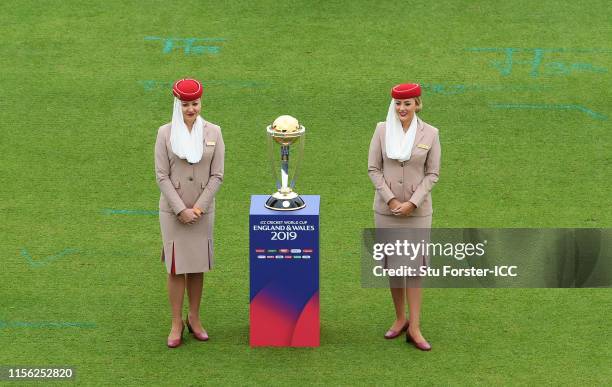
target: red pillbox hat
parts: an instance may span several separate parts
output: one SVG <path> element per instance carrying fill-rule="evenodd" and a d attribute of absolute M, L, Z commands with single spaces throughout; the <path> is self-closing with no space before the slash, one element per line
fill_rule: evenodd
<path fill-rule="evenodd" d="M 175 82 L 173 86 L 173 95 L 179 99 L 183 101 L 190 101 L 195 100 L 201 97 L 203 90 L 202 84 L 198 81 L 194 79 L 184 78 L 186 79 L 181 79 Z"/>
<path fill-rule="evenodd" d="M 405 84 L 399 84 L 393 87 L 391 92 L 391 96 L 396 99 L 406 99 L 421 96 L 421 88 L 419 84 L 413 83 L 407 83 Z"/>

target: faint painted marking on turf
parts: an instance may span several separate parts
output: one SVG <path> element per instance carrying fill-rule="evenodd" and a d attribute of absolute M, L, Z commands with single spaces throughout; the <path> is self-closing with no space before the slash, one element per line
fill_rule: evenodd
<path fill-rule="evenodd" d="M 108 209 L 102 209 L 102 213 L 105 215 L 158 215 L 160 211 L 156 210 L 149 210 L 127 209 L 110 209 L 106 208 Z"/>
<path fill-rule="evenodd" d="M 545 62 L 546 54 L 557 53 L 588 54 L 611 54 L 612 50 L 602 49 L 578 49 L 556 48 L 466 48 L 465 50 L 472 52 L 499 53 L 504 53 L 504 60 L 492 60 L 491 65 L 498 70 L 502 76 L 507 76 L 511 75 L 514 69 L 515 65 L 526 65 L 530 66 L 529 76 L 536 78 L 542 75 L 558 76 L 569 75 L 580 72 L 603 73 L 608 73 L 608 68 L 583 62 L 573 63 L 555 61 Z M 521 59 L 516 59 L 519 55 Z"/>
<path fill-rule="evenodd" d="M 608 118 L 606 115 L 599 113 L 593 111 L 581 105 L 571 104 L 565 104 L 567 105 L 559 104 L 498 104 L 494 103 L 489 105 L 494 108 L 513 109 L 533 109 L 556 110 L 577 110 L 587 114 L 591 117 L 598 120 L 607 120 Z"/>
<path fill-rule="evenodd" d="M 57 254 L 50 256 L 44 258 L 39 260 L 34 260 L 32 256 L 31 256 L 26 248 L 21 249 L 21 256 L 25 258 L 26 262 L 32 267 L 40 267 L 45 266 L 63 257 L 68 255 L 77 253 L 79 250 L 71 248 L 67 248 Z"/>
<path fill-rule="evenodd" d="M 420 85 L 425 91 L 436 94 L 451 95 L 462 94 L 470 92 L 491 92 L 502 91 L 506 92 L 511 91 L 540 91 L 551 88 L 550 86 L 513 84 L 509 85 L 492 85 L 470 84 L 456 84 L 434 83 L 424 83 Z"/>
<path fill-rule="evenodd" d="M 221 49 L 220 45 L 209 44 L 203 45 L 196 45 L 196 43 L 204 42 L 207 43 L 221 43 L 227 40 L 223 38 L 182 38 L 168 37 L 146 36 L 144 39 L 148 41 L 162 41 L 163 45 L 162 52 L 165 54 L 170 54 L 174 49 L 183 50 L 184 55 L 189 55 L 196 54 L 194 55 L 209 54 L 218 54 Z"/>
<path fill-rule="evenodd" d="M 218 86 L 224 86 L 242 88 L 255 88 L 266 87 L 270 84 L 266 82 L 254 81 L 232 80 L 204 80 L 200 82 L 202 82 L 205 87 Z M 143 80 L 138 81 L 143 87 L 145 91 L 164 90 L 168 90 L 172 88 L 174 81 Z"/>
<path fill-rule="evenodd" d="M 95 328 L 97 324 L 90 322 L 52 322 L 54 321 L 46 322 L 11 321 L 0 321 L 0 329 L 17 328 L 84 328 L 88 329 Z"/>

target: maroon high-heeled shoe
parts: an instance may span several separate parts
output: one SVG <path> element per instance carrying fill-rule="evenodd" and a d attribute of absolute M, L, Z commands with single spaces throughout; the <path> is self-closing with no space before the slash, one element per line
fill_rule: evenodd
<path fill-rule="evenodd" d="M 177 339 L 168 339 L 167 342 L 167 346 L 170 348 L 175 348 L 179 347 L 182 343 L 182 341 L 185 325 L 183 324 L 181 331 L 181 336 Z"/>
<path fill-rule="evenodd" d="M 406 341 L 407 343 L 411 343 L 418 349 L 422 351 L 430 351 L 432 347 L 431 346 L 427 341 L 420 342 L 416 342 L 411 336 L 409 331 L 407 329 L 406 336 Z"/>
<path fill-rule="evenodd" d="M 208 341 L 209 339 L 209 337 L 206 331 L 201 332 L 197 333 L 193 330 L 189 322 L 189 321 L 188 317 L 185 321 L 186 324 L 189 332 L 192 333 L 193 337 L 199 341 Z"/>
<path fill-rule="evenodd" d="M 389 330 L 385 333 L 384 338 L 387 339 L 392 339 L 396 338 L 400 336 L 402 332 L 407 331 L 407 330 L 409 326 L 409 322 L 407 320 L 404 325 L 400 330 L 400 331 Z"/>

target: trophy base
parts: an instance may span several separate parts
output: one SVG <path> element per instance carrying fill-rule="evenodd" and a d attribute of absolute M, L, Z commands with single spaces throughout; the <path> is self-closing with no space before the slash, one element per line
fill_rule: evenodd
<path fill-rule="evenodd" d="M 265 204 L 265 207 L 272 210 L 285 211 L 289 211 L 303 209 L 306 205 L 304 201 L 300 196 L 293 192 L 287 195 L 284 195 L 279 192 L 277 192 L 268 198 Z"/>

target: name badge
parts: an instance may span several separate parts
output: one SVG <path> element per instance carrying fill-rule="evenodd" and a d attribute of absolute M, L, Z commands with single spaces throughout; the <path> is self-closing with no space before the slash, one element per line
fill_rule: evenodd
<path fill-rule="evenodd" d="M 429 150 L 430 148 L 430 146 L 425 144 L 418 144 L 417 147 L 422 149 Z"/>
<path fill-rule="evenodd" d="M 206 146 L 215 146 L 216 142 L 214 141 L 207 141 L 206 144 Z"/>

